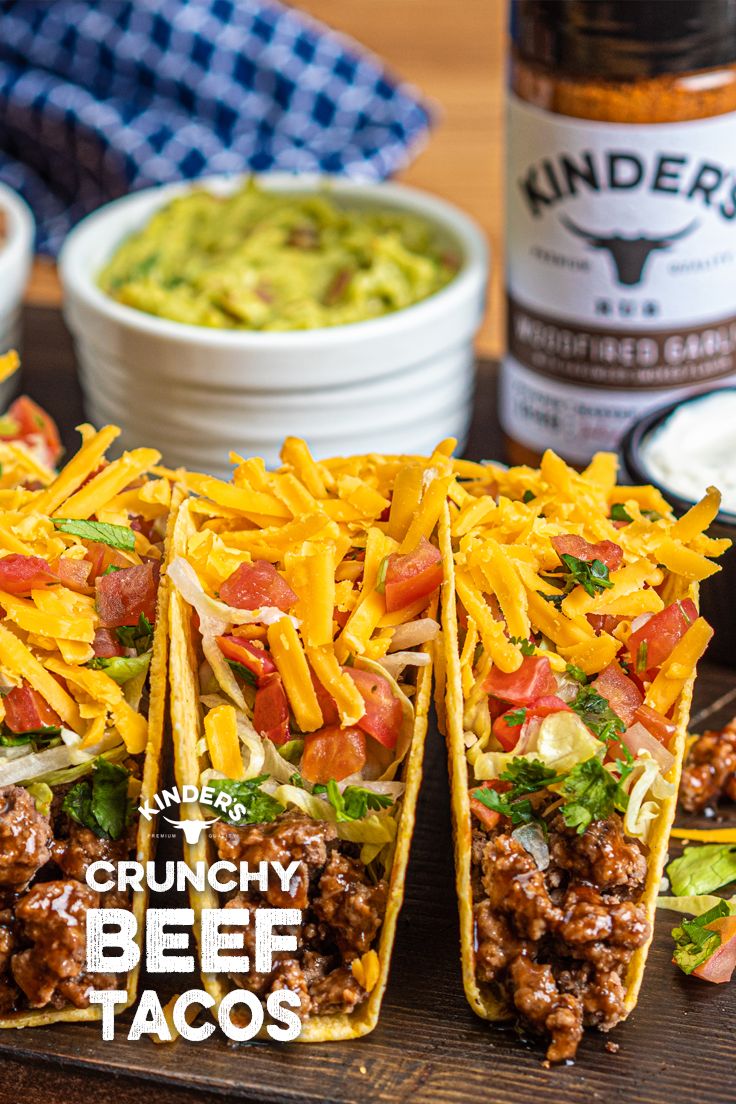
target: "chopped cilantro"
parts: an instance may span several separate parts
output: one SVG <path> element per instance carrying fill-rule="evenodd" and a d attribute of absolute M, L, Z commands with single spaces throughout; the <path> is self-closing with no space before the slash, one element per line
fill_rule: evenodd
<path fill-rule="evenodd" d="M 389 795 L 378 794 L 371 790 L 356 786 L 349 786 L 341 793 L 335 780 L 330 780 L 326 785 L 318 784 L 313 787 L 313 793 L 325 795 L 335 810 L 337 822 L 350 821 L 360 819 L 365 816 L 369 810 L 376 811 L 389 807 L 393 804 L 393 798 Z"/>
<path fill-rule="evenodd" d="M 593 757 L 576 765 L 562 782 L 559 791 L 565 799 L 561 812 L 567 826 L 576 829 L 578 834 L 582 834 L 594 820 L 604 819 L 612 814 L 614 810 L 624 812 L 628 803 L 628 796 L 622 787 L 623 776 L 617 779 L 611 772 L 606 769 L 597 757 Z M 631 768 L 625 768 L 627 774 Z"/>
<path fill-rule="evenodd" d="M 560 609 L 565 596 L 564 592 L 556 594 L 551 594 L 540 591 L 536 592 L 546 601 L 554 605 L 556 609 Z"/>
<path fill-rule="evenodd" d="M 526 707 L 520 707 L 515 710 L 507 712 L 503 716 L 507 725 L 511 727 L 521 726 L 524 722 L 526 718 L 527 711 Z"/>
<path fill-rule="evenodd" d="M 509 639 L 511 643 L 517 645 L 524 656 L 530 656 L 534 654 L 536 650 L 536 646 L 533 640 L 529 638 L 524 638 L 511 636 Z"/>
<path fill-rule="evenodd" d="M 213 779 L 207 785 L 217 794 L 226 794 L 233 799 L 232 803 L 222 811 L 223 819 L 234 825 L 239 826 L 251 823 L 261 823 L 273 821 L 283 810 L 283 806 L 270 795 L 261 791 L 261 784 L 270 777 L 265 774 L 251 779 L 240 781 L 225 779 Z"/>
<path fill-rule="evenodd" d="M 630 524 L 634 519 L 629 515 L 623 503 L 616 503 L 611 506 L 610 517 L 612 521 L 622 521 Z"/>
<path fill-rule="evenodd" d="M 620 734 L 624 732 L 626 727 L 623 721 L 612 709 L 607 699 L 603 697 L 590 685 L 583 685 L 570 705 L 594 735 L 604 743 L 617 739 Z"/>
<path fill-rule="evenodd" d="M 140 613 L 137 625 L 131 626 L 121 626 L 115 629 L 119 643 L 126 648 L 134 649 L 138 655 L 150 650 L 153 638 L 153 626 L 144 613 Z"/>
<path fill-rule="evenodd" d="M 675 941 L 674 961 L 686 974 L 690 974 L 709 959 L 721 944 L 720 932 L 707 929 L 706 925 L 722 917 L 730 915 L 731 911 L 727 902 L 723 900 L 711 909 L 699 916 L 683 922 L 672 930 L 672 935 Z"/>
<path fill-rule="evenodd" d="M 95 762 L 95 768 L 91 778 L 79 782 L 67 792 L 61 810 L 78 823 L 94 832 L 98 837 L 115 840 L 121 837 L 130 822 L 132 805 L 128 798 L 128 787 L 130 772 L 125 768 L 101 758 Z"/>
<path fill-rule="evenodd" d="M 129 527 L 95 521 L 78 519 L 60 519 L 54 518 L 53 523 L 56 528 L 65 533 L 94 542 L 105 544 L 112 548 L 133 551 L 135 547 L 135 532 Z"/>
<path fill-rule="evenodd" d="M 4 725 L 0 725 L 0 747 L 15 747 L 31 743 L 36 744 L 45 744 L 60 737 L 61 729 L 57 726 L 45 726 L 20 733 L 14 733 Z"/>
<path fill-rule="evenodd" d="M 106 576 L 122 570 L 123 568 L 116 565 L 110 564 L 102 574 Z"/>
<path fill-rule="evenodd" d="M 489 808 L 510 819 L 511 823 L 515 825 L 539 821 L 532 802 L 524 795 L 537 792 L 551 784 L 560 781 L 563 776 L 559 776 L 539 760 L 527 760 L 516 756 L 500 775 L 500 779 L 511 784 L 509 789 L 502 793 L 490 788 L 485 787 L 472 791 L 472 796 Z"/>
<path fill-rule="evenodd" d="M 534 494 L 531 490 L 527 489 L 524 493 L 522 500 L 524 503 L 528 503 L 534 500 L 536 496 Z"/>
<path fill-rule="evenodd" d="M 588 678 L 585 672 L 578 666 L 571 663 L 567 663 L 566 668 L 566 674 L 573 679 L 578 682 L 583 686 L 587 685 L 588 681 Z"/>
<path fill-rule="evenodd" d="M 249 668 L 235 660 L 228 659 L 228 663 L 232 671 L 241 678 L 249 685 L 254 688 L 257 688 L 258 680 L 255 674 Z"/>
<path fill-rule="evenodd" d="M 589 562 L 564 552 L 560 557 L 567 570 L 567 576 L 564 589 L 569 592 L 577 585 L 582 586 L 586 593 L 593 597 L 600 591 L 612 588 L 614 583 L 609 579 L 609 567 L 597 558 Z"/>
<path fill-rule="evenodd" d="M 636 660 L 636 671 L 638 675 L 646 672 L 648 665 L 648 642 L 644 640 L 638 646 Z"/>

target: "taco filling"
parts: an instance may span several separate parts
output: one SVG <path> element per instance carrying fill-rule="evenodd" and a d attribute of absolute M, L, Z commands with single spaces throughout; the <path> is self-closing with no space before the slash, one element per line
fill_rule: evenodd
<path fill-rule="evenodd" d="M 581 476 L 548 452 L 538 473 L 527 468 L 488 470 L 463 484 L 452 511 L 464 742 L 471 827 L 472 965 L 474 990 L 490 1018 L 509 1013 L 548 1039 L 547 1058 L 555 1063 L 573 1058 L 586 1025 L 608 1031 L 630 1011 L 652 931 L 653 911 L 682 754 L 688 702 L 679 702 L 712 633 L 694 603 L 692 585 L 718 569 L 705 558 L 725 549 L 702 534 L 719 507 L 716 491 L 676 522 L 653 488 L 616 487 L 614 457 L 601 454 Z"/>
<path fill-rule="evenodd" d="M 402 767 L 425 720 L 426 704 L 417 704 L 419 687 L 429 678 L 430 655 L 424 650 L 440 629 L 433 614 L 442 577 L 440 553 L 429 541 L 444 501 L 444 481 L 429 465 L 371 458 L 315 464 L 302 443 L 289 440 L 283 450 L 284 467 L 272 475 L 254 460 L 237 467 L 232 485 L 193 475 L 187 481 L 197 494 L 180 509 L 168 573 L 192 630 L 196 688 L 203 713 L 199 733 L 178 736 L 179 780 L 208 786 L 233 800 L 209 829 L 211 857 L 256 868 L 260 862 L 298 865 L 285 886 L 269 866 L 268 883 L 230 896 L 225 907 L 251 909 L 251 923 L 241 930 L 246 954 L 253 956 L 253 910 L 290 907 L 304 910 L 295 953 L 278 952 L 270 974 L 232 972 L 229 982 L 265 998 L 283 987 L 299 994 L 301 1018 L 350 1013 L 366 1000 L 380 977 L 379 945 L 391 898 L 397 911 L 400 891 L 392 888 L 392 869 L 405 795 Z M 176 700 L 182 672 L 172 669 L 174 719 L 184 705 Z M 187 739 L 195 754 L 187 758 Z"/>
<path fill-rule="evenodd" d="M 21 488 L 4 494 L 0 514 L 0 1019 L 8 1026 L 31 1010 L 86 1009 L 92 989 L 119 987 L 119 977 L 86 974 L 86 915 L 90 908 L 132 907 L 132 900 L 116 891 L 100 894 L 85 883 L 90 863 L 135 858 L 137 827 L 134 811 L 143 785 L 158 588 L 170 491 L 169 481 L 145 478 L 160 454 L 141 448 L 108 463 L 104 452 L 118 432 L 113 426 L 96 433 L 85 426 L 83 448 L 46 488 Z"/>

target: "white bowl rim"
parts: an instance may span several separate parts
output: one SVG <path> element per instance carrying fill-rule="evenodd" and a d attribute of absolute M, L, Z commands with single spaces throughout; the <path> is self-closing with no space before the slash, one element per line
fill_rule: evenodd
<path fill-rule="evenodd" d="M 483 229 L 469 216 L 441 197 L 403 184 L 354 179 L 325 174 L 257 173 L 215 175 L 138 190 L 107 204 L 86 216 L 68 235 L 59 254 L 58 266 L 65 297 L 76 296 L 87 307 L 124 327 L 181 344 L 233 350 L 301 350 L 337 346 L 356 340 L 389 337 L 408 328 L 420 327 L 439 310 L 451 309 L 486 280 L 490 252 Z M 265 187 L 281 191 L 315 190 L 324 186 L 336 194 L 374 203 L 403 208 L 423 217 L 454 238 L 462 246 L 463 258 L 459 271 L 444 288 L 413 305 L 373 319 L 311 330 L 279 331 L 220 330 L 161 318 L 117 302 L 96 285 L 96 275 L 84 268 L 78 254 L 88 236 L 95 235 L 100 225 L 116 218 L 121 210 L 157 193 L 161 196 L 161 206 L 173 197 L 199 187 L 232 190 L 252 176 Z"/>
<path fill-rule="evenodd" d="M 16 266 L 29 260 L 32 249 L 35 227 L 34 217 L 30 208 L 24 199 L 8 185 L 0 182 L 0 205 L 7 217 L 7 237 L 0 245 L 0 280 L 5 279 Z"/>

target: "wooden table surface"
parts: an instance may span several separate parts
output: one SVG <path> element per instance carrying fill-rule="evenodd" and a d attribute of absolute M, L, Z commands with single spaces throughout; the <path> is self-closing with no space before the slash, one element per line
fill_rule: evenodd
<path fill-rule="evenodd" d="M 480 355 L 498 357 L 502 346 L 501 250 L 502 246 L 502 111 L 506 10 L 506 0 L 467 0 L 451 5 L 445 0 L 300 0 L 294 5 L 353 37 L 382 57 L 398 75 L 413 83 L 435 105 L 438 120 L 427 145 L 398 179 L 438 194 L 455 203 L 477 219 L 488 234 L 491 247 L 492 273 L 488 312 L 477 341 Z M 53 264 L 43 260 L 36 262 L 28 292 L 28 302 L 34 305 L 58 305 L 61 293 Z"/>
<path fill-rule="evenodd" d="M 475 1104 L 560 1104 L 734 1104 L 734 1034 L 736 986 L 711 986 L 684 978 L 670 963 L 672 914 L 660 915 L 639 1008 L 612 1036 L 621 1049 L 614 1055 L 605 1050 L 605 1036 L 588 1033 L 575 1066 L 544 1070 L 540 1044 L 521 1041 L 512 1029 L 492 1028 L 473 1015 L 464 998 L 460 975 L 445 752 L 434 725 L 430 730 L 405 902 L 399 922 L 392 971 L 379 1027 L 364 1040 L 315 1046 L 260 1044 L 236 1047 L 218 1039 L 204 1044 L 153 1045 L 149 1040 L 101 1042 L 99 1024 L 60 1025 L 50 1028 L 0 1033 L 0 1104 L 89 1104 L 96 1099 L 124 1104 L 212 1104 L 223 1099 L 300 1104 Z M 59 418 L 68 448 L 74 445 L 73 425 L 83 416 L 70 342 L 56 311 L 26 311 L 25 388 Z M 724 724 L 736 710 L 736 672 L 704 663 L 696 690 L 692 729 Z M 494 366 L 481 364 L 475 420 L 467 453 L 475 457 L 498 455 Z M 178 975 L 174 980 L 179 992 L 198 983 Z"/>

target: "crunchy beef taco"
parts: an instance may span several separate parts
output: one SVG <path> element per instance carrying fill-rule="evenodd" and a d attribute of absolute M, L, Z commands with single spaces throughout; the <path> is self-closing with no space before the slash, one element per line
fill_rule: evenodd
<path fill-rule="evenodd" d="M 287 439 L 282 452 L 283 468 L 270 474 L 259 460 L 239 461 L 231 484 L 195 474 L 185 479 L 192 496 L 179 509 L 168 573 L 171 580 L 171 695 L 178 785 L 208 786 L 233 804 L 188 809 L 190 819 L 218 819 L 196 845 L 185 848 L 189 864 L 218 859 L 255 866 L 261 861 L 300 862 L 285 891 L 270 871 L 268 887 L 221 898 L 212 891 L 192 894 L 193 907 L 265 908 L 290 906 L 304 910 L 296 953 L 278 953 L 271 973 L 204 976 L 204 984 L 217 1002 L 235 987 L 249 989 L 265 1001 L 273 990 L 288 988 L 300 995 L 303 1042 L 352 1038 L 374 1029 L 388 973 L 415 815 L 431 691 L 432 649 L 439 627 L 434 615 L 442 572 L 439 551 L 431 542 L 451 479 L 448 444 L 429 459 L 372 456 L 315 463 L 302 441 Z M 242 930 L 246 953 L 253 956 L 252 927 Z"/>
<path fill-rule="evenodd" d="M 166 681 L 167 582 L 159 585 L 172 495 L 170 480 L 148 476 L 160 455 L 152 449 L 135 449 L 108 463 L 105 453 L 120 431 L 111 425 L 98 432 L 83 425 L 81 449 L 46 486 L 0 491 L 0 1028 L 99 1018 L 100 1008 L 89 1003 L 92 989 L 121 987 L 120 976 L 86 974 L 86 912 L 91 908 L 132 908 L 142 940 L 146 894 L 99 893 L 86 885 L 86 871 L 91 861 L 151 858 L 151 824 L 136 815 L 136 807 L 157 789 Z M 129 1003 L 136 995 L 137 969 L 126 979 Z"/>
<path fill-rule="evenodd" d="M 729 544 L 703 535 L 717 511 L 720 497 L 714 489 L 677 522 L 655 488 L 616 486 L 616 457 L 600 453 L 580 475 L 548 451 L 539 470 L 456 463 L 459 479 L 439 531 L 444 564 L 443 628 L 446 644 L 446 720 L 453 806 L 463 974 L 467 999 L 477 1014 L 492 1021 L 517 1016 L 527 1028 L 547 1037 L 549 1061 L 572 1059 L 586 1024 L 607 1031 L 633 1010 L 641 984 L 679 780 L 696 665 L 712 633 L 697 611 L 698 583 L 719 569 L 706 557 L 721 554 Z"/>

